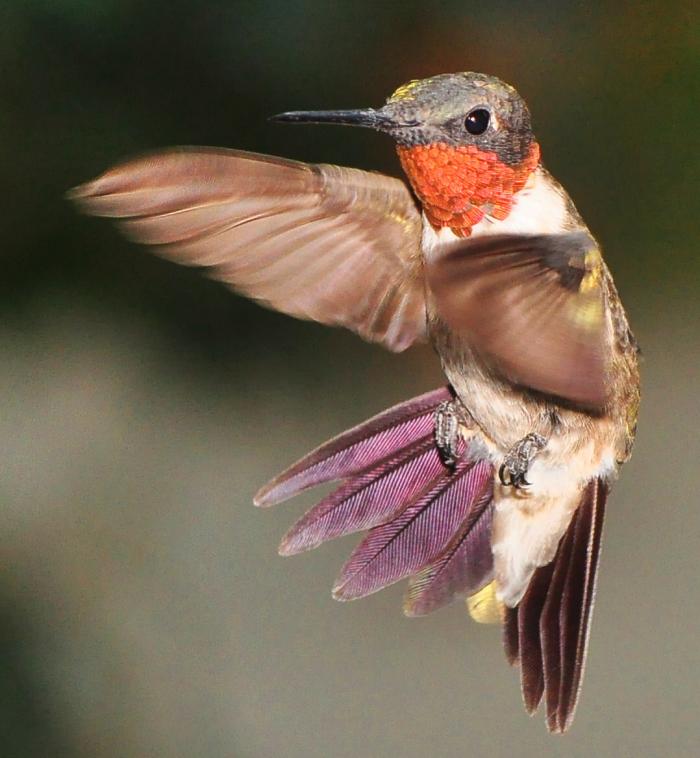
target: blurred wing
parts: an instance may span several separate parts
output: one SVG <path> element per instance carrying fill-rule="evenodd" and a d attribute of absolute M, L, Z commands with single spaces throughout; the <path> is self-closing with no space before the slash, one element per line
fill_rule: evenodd
<path fill-rule="evenodd" d="M 429 264 L 427 268 L 428 285 L 434 293 L 437 312 L 451 330 L 464 336 L 479 353 L 492 360 L 498 370 L 515 383 L 589 407 L 601 408 L 607 400 L 607 375 L 610 352 L 602 286 L 603 264 L 596 243 L 587 233 L 578 232 L 558 235 L 489 235 L 467 240 Z"/>
<path fill-rule="evenodd" d="M 406 185 L 398 179 L 358 170 L 325 165 L 312 165 L 235 150 L 187 148 L 164 152 L 128 162 L 73 190 L 69 195 L 85 213 L 121 219 L 121 228 L 132 240 L 155 246 L 156 253 L 180 263 L 210 268 L 210 275 L 240 292 L 291 315 L 351 329 L 367 340 L 379 342 L 396 352 L 425 337 L 426 323 L 420 254 L 421 219 Z"/>

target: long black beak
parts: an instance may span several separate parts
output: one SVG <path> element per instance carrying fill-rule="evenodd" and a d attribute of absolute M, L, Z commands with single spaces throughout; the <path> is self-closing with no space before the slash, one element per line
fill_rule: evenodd
<path fill-rule="evenodd" d="M 272 116 L 269 120 L 279 122 L 308 123 L 325 124 L 325 123 L 366 127 L 384 131 L 401 125 L 396 122 L 386 113 L 381 110 L 368 109 L 352 110 L 304 111 L 291 111 Z"/>

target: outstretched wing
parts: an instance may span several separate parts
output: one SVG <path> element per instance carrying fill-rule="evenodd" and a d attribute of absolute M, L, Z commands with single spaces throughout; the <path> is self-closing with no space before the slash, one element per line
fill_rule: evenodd
<path fill-rule="evenodd" d="M 68 194 L 85 213 L 120 219 L 122 231 L 135 241 L 155 246 L 156 253 L 184 264 L 209 267 L 211 276 L 268 306 L 298 317 L 346 327 L 397 352 L 426 336 L 426 321 L 420 255 L 421 218 L 405 183 L 383 175 L 328 165 L 312 165 L 235 150 L 186 148 L 159 153 L 122 164 Z"/>
<path fill-rule="evenodd" d="M 610 355 L 610 342 L 605 312 L 603 262 L 595 242 L 585 231 L 553 235 L 485 235 L 461 242 L 448 252 L 430 261 L 426 272 L 439 315 L 452 330 L 464 336 L 476 350 L 495 365 L 498 370 L 515 383 L 595 409 L 606 404 Z"/>

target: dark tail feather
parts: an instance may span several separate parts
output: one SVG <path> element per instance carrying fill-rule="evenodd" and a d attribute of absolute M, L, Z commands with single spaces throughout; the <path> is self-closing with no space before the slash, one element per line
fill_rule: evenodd
<path fill-rule="evenodd" d="M 329 441 L 317 448 L 260 489 L 253 500 L 257 506 L 266 507 L 279 503 L 309 488 L 326 482 L 347 478 L 373 466 L 420 439 L 431 439 L 433 432 L 433 415 L 438 405 L 453 396 L 448 388 L 441 388 L 395 406 Z"/>
<path fill-rule="evenodd" d="M 475 462 L 463 457 L 456 465 L 454 471 L 447 469 L 430 484 L 426 490 L 410 501 L 394 520 L 373 529 L 355 549 L 342 570 L 333 590 L 334 597 L 340 601 L 360 598 L 379 590 L 422 569 L 437 558 L 447 546 L 492 478 L 492 465 L 484 461 Z"/>
<path fill-rule="evenodd" d="M 381 461 L 373 468 L 354 477 L 307 512 L 289 531 L 282 540 L 279 551 L 283 555 L 290 555 L 314 548 L 323 542 L 346 534 L 371 528 L 391 520 L 425 485 L 443 473 L 444 469 L 433 440 L 429 437 L 420 440 Z"/>
<path fill-rule="evenodd" d="M 586 507 L 579 515 L 572 551 L 572 557 L 558 616 L 560 641 L 560 670 L 559 699 L 552 711 L 556 719 L 548 718 L 548 724 L 553 731 L 565 732 L 572 722 L 579 695 L 585 663 L 595 593 L 607 488 L 607 484 L 599 479 L 589 484 L 586 494 Z M 545 615 L 544 624 L 549 621 Z"/>
<path fill-rule="evenodd" d="M 543 656 L 542 641 L 539 628 L 542 611 L 551 585 L 552 576 L 555 564 L 552 562 L 535 573 L 519 606 L 517 617 L 517 629 L 522 693 L 525 707 L 529 714 L 533 715 L 539 705 L 544 691 Z"/>
<path fill-rule="evenodd" d="M 520 664 L 523 696 L 527 710 L 534 713 L 544 694 L 548 729 L 553 732 L 565 732 L 571 724 L 577 703 L 584 667 L 594 596 L 607 487 L 604 481 L 597 479 L 588 483 L 572 521 L 561 541 L 554 559 L 549 565 L 537 569 L 523 598 L 517 608 L 508 610 L 505 618 L 504 637 L 506 654 L 510 662 Z"/>
<path fill-rule="evenodd" d="M 490 541 L 493 512 L 493 482 L 489 476 L 481 493 L 477 495 L 461 527 L 448 546 L 436 560 L 411 578 L 404 602 L 405 615 L 416 616 L 428 614 L 458 598 L 463 598 L 475 593 L 491 581 L 493 577 L 493 558 Z"/>
<path fill-rule="evenodd" d="M 576 539 L 579 528 L 580 517 L 586 509 L 580 506 L 562 540 L 558 553 L 558 559 L 554 563 L 554 571 L 540 621 L 539 633 L 542 641 L 541 667 L 546 687 L 545 700 L 547 724 L 550 731 L 563 731 L 558 725 L 560 707 L 563 702 L 561 689 L 563 672 L 562 647 L 564 631 L 560 626 L 561 616 L 563 595 L 567 592 L 567 583 L 576 579 L 571 573 L 572 566 L 583 557 L 576 554 Z M 582 609 L 571 608 L 575 618 L 579 617 Z"/>
<path fill-rule="evenodd" d="M 512 666 L 518 665 L 520 660 L 519 648 L 518 625 L 518 608 L 506 608 L 503 624 L 503 639 L 505 652 L 508 663 Z"/>

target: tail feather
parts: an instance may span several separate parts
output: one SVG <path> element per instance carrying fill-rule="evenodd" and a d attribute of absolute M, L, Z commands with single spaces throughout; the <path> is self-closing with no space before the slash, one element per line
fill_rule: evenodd
<path fill-rule="evenodd" d="M 503 621 L 503 643 L 507 661 L 512 666 L 517 666 L 520 662 L 519 638 L 518 619 L 518 608 L 507 608 L 505 610 L 505 615 Z"/>
<path fill-rule="evenodd" d="M 287 533 L 282 541 L 279 551 L 281 555 L 290 555 L 309 550 L 331 539 L 377 526 L 391 520 L 425 485 L 426 481 L 431 481 L 443 471 L 443 466 L 431 437 L 425 437 L 380 462 L 373 468 L 351 479 L 308 511 Z"/>
<path fill-rule="evenodd" d="M 560 670 L 559 697 L 556 726 L 553 731 L 565 731 L 572 722 L 579 694 L 585 662 L 594 598 L 604 511 L 604 503 L 607 492 L 606 485 L 598 480 L 590 484 L 586 493 L 587 507 L 580 509 L 576 525 L 572 555 L 559 614 L 560 646 Z"/>
<path fill-rule="evenodd" d="M 438 559 L 411 578 L 404 603 L 404 614 L 411 616 L 426 615 L 458 598 L 463 598 L 478 591 L 493 579 L 493 558 L 490 541 L 493 512 L 493 481 L 488 478 L 482 491 L 475 499 L 462 526 Z"/>
<path fill-rule="evenodd" d="M 549 730 L 555 730 L 561 692 L 562 669 L 560 615 L 562 607 L 561 602 L 566 586 L 576 524 L 573 522 L 561 542 L 558 559 L 553 563 L 554 569 L 547 597 L 540 620 L 539 633 L 542 640 L 542 654 L 540 664 L 543 678 L 546 683 L 545 703 L 547 723 Z"/>
<path fill-rule="evenodd" d="M 270 506 L 290 498 L 307 489 L 326 482 L 347 478 L 377 464 L 388 456 L 418 440 L 433 435 L 433 414 L 438 405 L 453 396 L 448 388 L 440 388 L 398 405 L 353 428 L 325 443 L 294 464 L 259 490 L 254 499 L 255 504 L 262 507 Z"/>
<path fill-rule="evenodd" d="M 537 710 L 544 692 L 544 678 L 542 664 L 543 650 L 540 632 L 540 618 L 550 589 L 554 564 L 551 563 L 535 573 L 520 604 L 517 619 L 518 646 L 520 663 L 521 686 L 525 708 L 532 715 Z"/>
<path fill-rule="evenodd" d="M 480 496 L 492 474 L 492 465 L 484 461 L 474 463 L 467 457 L 457 462 L 454 472 L 446 469 L 391 522 L 373 529 L 356 548 L 343 568 L 334 588 L 334 598 L 344 600 L 360 598 L 379 590 L 424 568 L 444 550 L 467 515 L 475 500 Z"/>
<path fill-rule="evenodd" d="M 584 669 L 593 604 L 607 488 L 605 481 L 597 479 L 590 482 L 583 491 L 580 503 L 568 528 L 561 540 L 554 559 L 549 565 L 537 569 L 523 598 L 517 608 L 509 609 L 505 621 L 504 639 L 507 657 L 511 663 L 519 663 L 521 668 L 521 686 L 526 707 L 531 713 L 535 711 L 544 695 L 548 728 L 553 732 L 565 732 L 571 725 L 578 699 Z"/>

